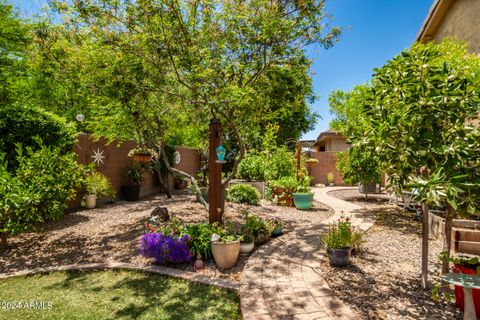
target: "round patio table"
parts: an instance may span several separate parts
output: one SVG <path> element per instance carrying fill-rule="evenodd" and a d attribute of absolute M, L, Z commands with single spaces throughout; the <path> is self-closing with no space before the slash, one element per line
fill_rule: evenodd
<path fill-rule="evenodd" d="M 464 273 L 448 273 L 444 275 L 443 274 L 442 279 L 446 282 L 463 287 L 464 297 L 464 320 L 477 320 L 476 315 L 474 302 L 472 293 L 472 289 L 480 289 L 480 278 L 479 276 L 463 274 Z"/>

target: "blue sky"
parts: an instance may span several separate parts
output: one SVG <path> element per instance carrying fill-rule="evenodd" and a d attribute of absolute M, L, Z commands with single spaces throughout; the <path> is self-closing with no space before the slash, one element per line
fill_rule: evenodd
<path fill-rule="evenodd" d="M 314 92 L 319 98 L 312 106 L 312 110 L 320 114 L 322 118 L 318 120 L 315 130 L 307 133 L 301 138 L 306 139 L 315 139 L 320 132 L 328 129 L 331 118 L 328 105 L 328 95 L 334 89 L 349 90 L 354 86 L 368 81 L 371 77 L 373 68 L 382 66 L 389 59 L 393 57 L 412 44 L 434 0 L 327 0 L 326 5 L 327 12 L 334 16 L 333 25 L 343 27 L 344 31 L 339 43 L 327 50 L 319 48 L 314 50 L 309 50 L 309 55 L 313 60 L 313 74 Z M 45 0 L 11 0 L 15 5 L 28 14 L 39 10 Z"/>
<path fill-rule="evenodd" d="M 339 42 L 333 47 L 327 50 L 319 49 L 309 52 L 309 56 L 313 59 L 313 73 L 314 92 L 319 98 L 312 106 L 312 110 L 320 114 L 323 119 L 319 119 L 315 130 L 305 134 L 302 139 L 315 139 L 321 131 L 328 130 L 331 117 L 328 104 L 328 95 L 334 89 L 349 90 L 357 84 L 367 82 L 371 77 L 373 68 L 380 67 L 388 60 L 410 46 L 415 40 L 417 34 L 434 0 L 327 0 L 326 7 L 328 12 L 334 16 L 333 25 L 344 27 L 344 32 Z"/>

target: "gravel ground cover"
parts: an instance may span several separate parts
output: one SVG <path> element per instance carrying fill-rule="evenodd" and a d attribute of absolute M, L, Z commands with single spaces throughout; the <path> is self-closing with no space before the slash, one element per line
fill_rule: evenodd
<path fill-rule="evenodd" d="M 322 270 L 329 285 L 341 299 L 360 314 L 363 319 L 461 319 L 460 312 L 456 311 L 453 303 L 439 302 L 434 301 L 430 298 L 431 292 L 422 290 L 420 284 L 421 256 L 421 223 L 415 220 L 415 215 L 411 212 L 406 212 L 394 205 L 388 205 L 388 195 L 384 194 L 376 195 L 371 195 L 371 199 L 365 201 L 363 196 L 355 190 L 331 191 L 329 195 L 333 196 L 362 205 L 367 214 L 375 216 L 376 220 L 375 224 L 365 235 L 366 243 L 363 251 L 359 256 L 353 257 L 351 265 L 346 268 L 334 268 L 330 266 L 327 257 L 322 262 Z M 438 258 L 442 246 L 440 242 L 430 241 L 429 261 L 430 279 L 434 278 L 440 269 Z"/>
<path fill-rule="evenodd" d="M 153 209 L 157 207 L 167 207 L 171 217 L 175 216 L 184 223 L 208 222 L 208 213 L 201 204 L 197 203 L 194 196 L 184 192 L 177 192 L 170 200 L 163 195 L 157 195 L 138 202 L 130 203 L 122 201 L 115 204 L 92 210 L 82 210 L 65 215 L 63 220 L 45 224 L 42 231 L 26 233 L 9 239 L 9 248 L 6 252 L 0 253 L 0 273 L 12 272 L 28 269 L 77 263 L 89 263 L 113 261 L 124 262 L 140 265 L 152 262 L 138 255 L 138 239 L 146 230 L 145 225 Z M 317 223 L 333 214 L 331 209 L 319 203 L 315 203 L 312 211 L 301 211 L 291 208 L 274 206 L 263 200 L 260 206 L 251 206 L 232 204 L 226 204 L 226 217 L 237 222 L 241 222 L 241 210 L 246 209 L 253 213 L 257 213 L 264 217 L 278 216 L 285 221 L 284 232 L 292 231 L 297 225 Z M 228 270 L 219 270 L 213 261 L 208 261 L 202 274 L 239 281 L 242 270 L 248 257 L 240 257 L 236 266 Z M 193 271 L 193 265 L 189 263 L 170 266 L 176 268 Z"/>

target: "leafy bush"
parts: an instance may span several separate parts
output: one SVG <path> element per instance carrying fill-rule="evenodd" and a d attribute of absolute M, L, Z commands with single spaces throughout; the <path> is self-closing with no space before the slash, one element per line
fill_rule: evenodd
<path fill-rule="evenodd" d="M 257 215 L 250 215 L 248 211 L 244 210 L 242 213 L 244 221 L 243 228 L 244 232 L 249 232 L 253 235 L 255 244 L 257 245 L 266 242 L 270 237 L 273 229 L 273 225 L 268 221 L 264 219 Z"/>
<path fill-rule="evenodd" d="M 203 259 L 209 259 L 211 256 L 211 247 L 210 243 L 211 237 L 213 233 L 217 233 L 217 229 L 215 226 L 205 223 L 198 223 L 200 224 L 189 225 L 185 226 L 181 233 L 190 236 L 189 246 L 192 253 L 195 258 L 200 254 Z"/>
<path fill-rule="evenodd" d="M 24 147 L 31 147 L 33 151 L 39 150 L 43 146 L 48 146 L 57 147 L 61 153 L 69 153 L 76 140 L 77 133 L 74 125 L 67 122 L 64 118 L 35 107 L 27 107 L 15 105 L 13 106 L 3 106 L 0 110 L 0 140 L 0 153 L 5 153 L 8 168 L 11 173 L 18 167 L 17 155 L 11 150 L 15 150 L 17 145 Z"/>
<path fill-rule="evenodd" d="M 370 152 L 360 150 L 356 147 L 352 147 L 348 152 L 341 152 L 336 154 L 337 160 L 337 168 L 341 173 L 346 183 L 352 184 L 363 183 L 363 184 L 374 183 L 380 181 L 381 174 L 380 165 L 376 156 L 371 154 Z"/>
<path fill-rule="evenodd" d="M 43 147 L 39 151 L 33 151 L 30 147 L 25 150 L 17 149 L 18 155 L 16 159 L 19 165 L 14 174 L 9 172 L 4 158 L 0 156 L 0 233 L 15 234 L 29 230 L 36 225 L 45 221 L 58 219 L 62 217 L 68 201 L 75 198 L 76 190 L 82 183 L 84 170 L 77 162 L 73 153 L 62 154 L 62 149 Z"/>
<path fill-rule="evenodd" d="M 352 231 L 351 222 L 347 219 L 341 219 L 337 224 L 333 224 L 330 228 L 327 234 L 324 236 L 323 241 L 327 248 L 334 249 L 344 249 L 352 247 Z"/>
<path fill-rule="evenodd" d="M 245 184 L 237 184 L 232 186 L 227 189 L 227 201 L 237 203 L 241 203 L 253 205 L 257 205 L 260 200 L 260 195 L 259 191 L 255 188 L 249 185 Z"/>
<path fill-rule="evenodd" d="M 268 158 L 265 169 L 265 177 L 267 181 L 277 180 L 283 177 L 293 177 L 295 174 L 295 158 L 294 154 L 284 147 L 280 148 L 277 148 L 269 158 Z"/>
<path fill-rule="evenodd" d="M 293 193 L 298 188 L 299 184 L 295 177 L 291 176 L 286 176 L 288 177 L 283 177 L 277 180 L 275 180 L 269 181 L 269 184 L 270 188 L 284 188 L 286 193 Z"/>
<path fill-rule="evenodd" d="M 140 251 L 143 256 L 154 258 L 156 263 L 163 264 L 166 262 L 175 263 L 187 262 L 192 260 L 192 255 L 187 244 L 190 240 L 189 236 L 186 235 L 179 237 L 172 235 L 165 235 L 160 232 L 158 233 L 147 233 L 141 236 L 140 243 Z"/>
<path fill-rule="evenodd" d="M 96 171 L 91 170 L 85 178 L 84 183 L 87 194 L 91 195 L 95 195 L 98 197 L 111 198 L 115 196 L 115 191 L 112 186 L 108 178 L 104 175 Z"/>
<path fill-rule="evenodd" d="M 248 153 L 245 157 L 239 164 L 237 170 L 237 177 L 249 181 L 265 181 L 265 173 L 266 167 L 265 169 L 266 160 L 260 155 L 253 153 Z"/>

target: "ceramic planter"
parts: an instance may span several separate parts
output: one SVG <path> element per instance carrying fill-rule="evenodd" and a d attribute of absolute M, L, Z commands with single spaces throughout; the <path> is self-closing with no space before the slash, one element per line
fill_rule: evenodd
<path fill-rule="evenodd" d="M 272 237 L 276 237 L 281 235 L 282 234 L 283 226 L 281 225 L 276 225 L 272 231 L 271 234 Z"/>
<path fill-rule="evenodd" d="M 240 243 L 240 255 L 247 255 L 253 250 L 254 246 L 254 242 L 249 242 L 251 243 Z"/>
<path fill-rule="evenodd" d="M 121 189 L 123 199 L 127 201 L 138 201 L 140 197 L 140 185 L 136 184 L 138 185 L 133 185 L 123 186 Z"/>
<path fill-rule="evenodd" d="M 296 208 L 300 210 L 309 210 L 312 208 L 313 204 L 313 198 L 314 194 L 312 193 L 293 193 L 293 198 Z"/>
<path fill-rule="evenodd" d="M 152 159 L 152 155 L 148 153 L 137 153 L 133 155 L 133 160 L 139 163 L 149 163 Z"/>
<path fill-rule="evenodd" d="M 362 184 L 361 182 L 358 187 L 359 194 L 360 193 L 364 194 L 367 193 L 376 193 L 377 188 L 376 187 L 376 183 Z"/>
<path fill-rule="evenodd" d="M 339 249 L 335 249 L 327 248 L 327 251 L 331 265 L 338 267 L 344 267 L 348 265 L 351 257 L 351 248 Z"/>
<path fill-rule="evenodd" d="M 464 311 L 465 308 L 463 287 L 455 285 L 455 293 L 456 307 Z M 452 272 L 457 273 L 461 273 L 469 275 L 476 275 L 476 265 L 471 268 L 456 264 L 452 265 Z M 473 298 L 474 302 L 475 310 L 477 318 L 480 318 L 480 289 L 472 289 Z"/>
<path fill-rule="evenodd" d="M 219 268 L 223 269 L 227 269 L 232 267 L 236 264 L 240 251 L 240 241 L 236 241 L 227 243 L 223 243 L 218 241 L 212 241 L 211 244 L 212 254 L 214 258 L 215 262 Z"/>
<path fill-rule="evenodd" d="M 85 199 L 86 203 L 86 208 L 89 209 L 94 209 L 96 206 L 96 199 L 97 199 L 96 195 L 87 195 Z"/>

